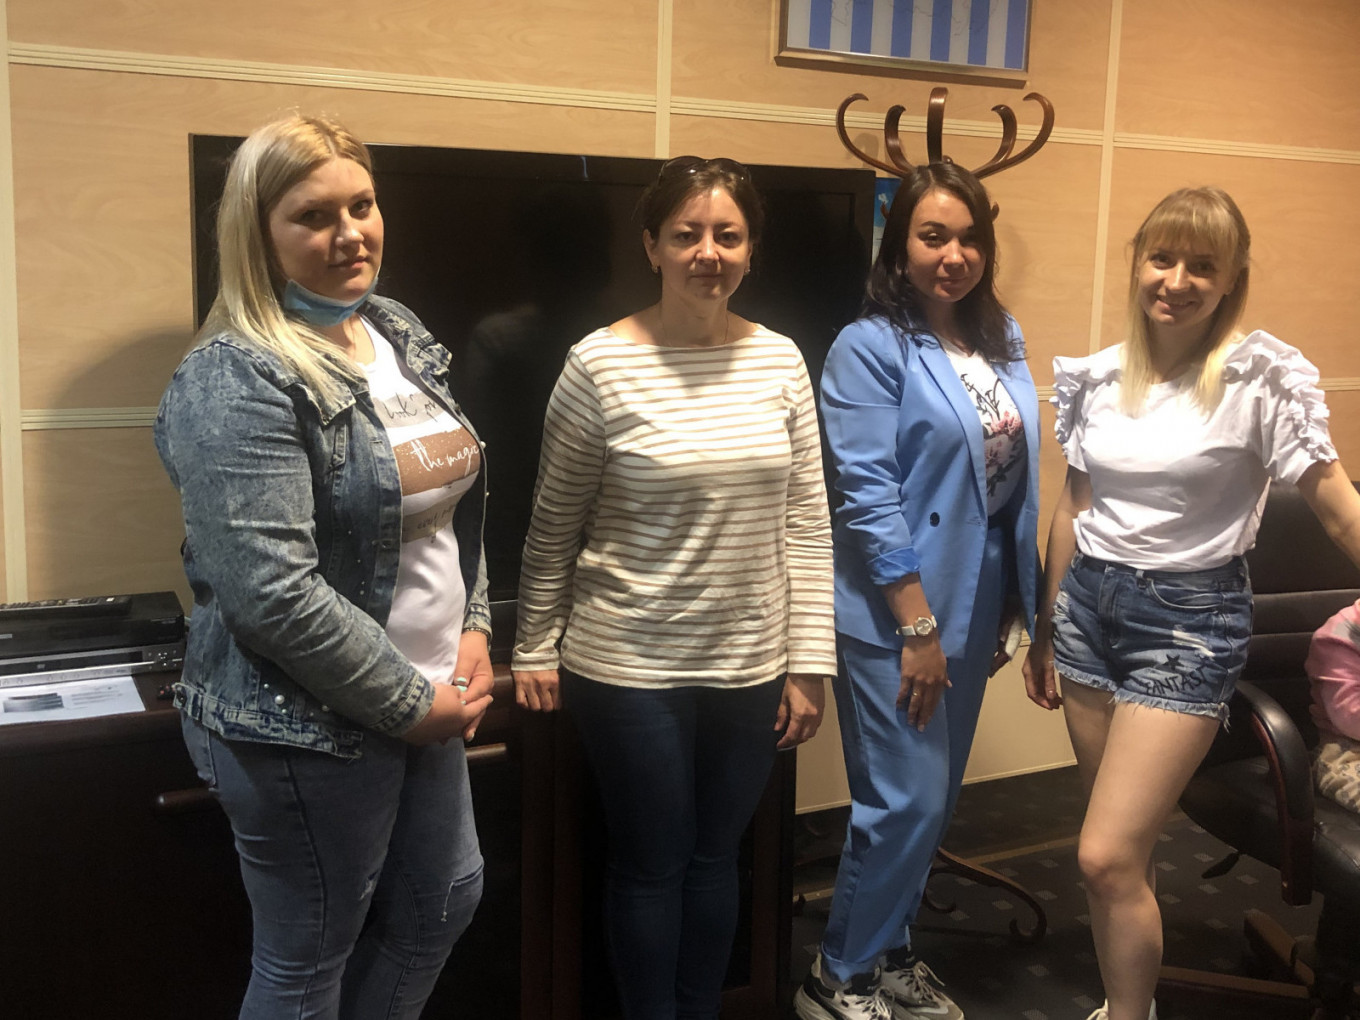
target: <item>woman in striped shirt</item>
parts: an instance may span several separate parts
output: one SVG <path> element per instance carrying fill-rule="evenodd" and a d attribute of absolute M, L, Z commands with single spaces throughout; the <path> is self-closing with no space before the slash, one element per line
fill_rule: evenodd
<path fill-rule="evenodd" d="M 600 788 L 609 832 L 606 915 L 608 945 L 624 1015 L 628 1019 L 716 1018 L 738 909 L 737 851 L 779 747 L 794 746 L 815 734 L 823 710 L 823 678 L 835 672 L 831 546 L 815 407 L 806 367 L 793 341 L 729 312 L 728 301 L 748 271 L 761 226 L 761 206 L 746 168 L 730 160 L 681 157 L 667 162 L 640 202 L 644 249 L 662 284 L 659 303 L 593 333 L 572 349 L 548 406 L 534 510 L 523 557 L 514 674 L 519 704 L 532 710 L 571 710 Z"/>

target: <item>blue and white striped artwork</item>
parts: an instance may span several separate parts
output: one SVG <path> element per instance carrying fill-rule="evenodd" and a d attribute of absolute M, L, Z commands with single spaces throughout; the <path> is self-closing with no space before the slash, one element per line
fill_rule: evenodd
<path fill-rule="evenodd" d="M 1030 0 L 785 0 L 785 47 L 790 50 L 812 50 L 1000 69 L 1025 70 Z"/>

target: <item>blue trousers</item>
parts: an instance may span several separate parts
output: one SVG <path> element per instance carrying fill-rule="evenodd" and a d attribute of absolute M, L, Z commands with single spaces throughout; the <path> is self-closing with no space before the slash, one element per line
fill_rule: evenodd
<path fill-rule="evenodd" d="M 608 834 L 605 904 L 607 946 L 625 1020 L 716 1020 L 739 910 L 737 859 L 741 837 L 757 807 L 774 761 L 777 738 L 774 726 L 784 678 L 749 687 L 727 689 L 695 686 L 646 689 L 603 684 L 563 670 L 563 703 L 575 721 L 600 791 Z"/>
<path fill-rule="evenodd" d="M 839 671 L 834 687 L 852 804 L 846 841 L 842 852 L 830 914 L 822 945 L 823 971 L 840 982 L 874 969 L 884 952 L 910 943 L 909 926 L 915 919 L 932 864 L 956 804 L 995 652 L 1008 579 L 1005 534 L 995 526 L 989 531 L 964 654 L 948 658 L 949 687 L 923 733 L 912 728 L 896 703 L 901 677 L 900 647 L 884 648 L 838 634 Z"/>
<path fill-rule="evenodd" d="M 241 1020 L 416 1020 L 456 940 L 469 924 L 482 892 L 482 866 L 473 817 L 465 754 L 461 741 L 419 748 L 378 734 L 367 734 L 361 758 L 346 761 L 317 751 L 226 739 L 185 717 L 181 727 L 198 772 L 219 799 L 231 822 L 253 918 L 252 976 L 240 1014 Z"/>

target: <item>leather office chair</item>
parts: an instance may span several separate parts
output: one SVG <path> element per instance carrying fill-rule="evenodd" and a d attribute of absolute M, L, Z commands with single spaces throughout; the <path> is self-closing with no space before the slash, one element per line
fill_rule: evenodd
<path fill-rule="evenodd" d="M 1360 817 L 1314 793 L 1310 751 L 1318 737 L 1309 715 L 1310 692 L 1304 665 L 1312 632 L 1331 615 L 1360 597 L 1360 573 L 1331 542 L 1301 496 L 1293 488 L 1274 487 L 1269 495 L 1255 550 L 1247 555 L 1255 597 L 1255 615 L 1248 663 L 1234 700 L 1229 729 L 1221 732 L 1181 799 L 1180 806 L 1193 821 L 1236 850 L 1281 870 L 1281 897 L 1291 905 L 1307 904 L 1315 892 L 1324 898 L 1312 966 L 1299 957 L 1308 940 L 1293 940 L 1260 911 L 1247 914 L 1247 935 L 1255 950 L 1275 956 L 1298 984 L 1256 981 L 1164 968 L 1157 997 L 1172 1004 L 1192 991 L 1237 999 L 1245 1016 L 1264 1016 L 1272 999 L 1279 1015 L 1308 1016 L 1320 1000 L 1318 1017 L 1348 1017 L 1354 982 L 1360 977 Z M 1205 875 L 1221 874 L 1237 861 L 1234 854 Z"/>

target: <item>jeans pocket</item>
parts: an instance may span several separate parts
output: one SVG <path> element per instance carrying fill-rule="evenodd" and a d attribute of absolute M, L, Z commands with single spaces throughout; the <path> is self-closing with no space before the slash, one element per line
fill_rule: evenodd
<path fill-rule="evenodd" d="M 218 788 L 213 742 L 215 735 L 205 726 L 195 721 L 185 718 L 182 722 L 182 734 L 188 751 L 197 773 L 209 790 L 216 792 Z"/>
<path fill-rule="evenodd" d="M 1223 592 L 1217 588 L 1210 588 L 1169 579 L 1156 579 L 1147 577 L 1148 590 L 1154 600 L 1164 607 L 1175 610 L 1190 611 L 1202 611 L 1215 610 L 1223 604 L 1224 598 Z"/>

